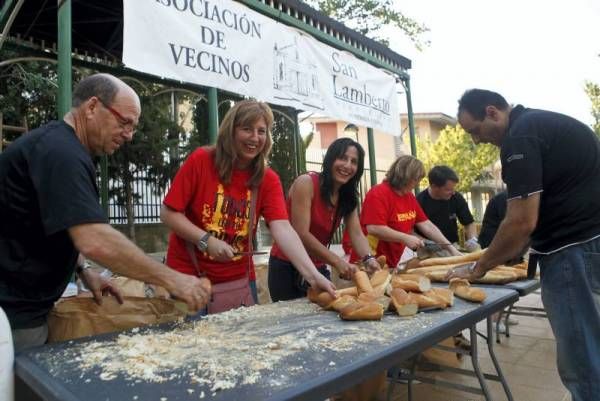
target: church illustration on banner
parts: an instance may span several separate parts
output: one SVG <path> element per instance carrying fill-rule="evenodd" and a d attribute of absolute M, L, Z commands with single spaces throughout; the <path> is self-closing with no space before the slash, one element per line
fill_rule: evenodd
<path fill-rule="evenodd" d="M 313 109 L 323 110 L 324 108 L 322 97 L 319 91 L 319 78 L 317 72 L 317 67 L 308 60 L 301 60 L 298 48 L 297 37 L 295 35 L 293 44 L 283 44 L 275 42 L 273 51 L 274 53 L 274 64 L 273 86 L 276 91 L 275 98 L 290 101 L 298 102 Z"/>

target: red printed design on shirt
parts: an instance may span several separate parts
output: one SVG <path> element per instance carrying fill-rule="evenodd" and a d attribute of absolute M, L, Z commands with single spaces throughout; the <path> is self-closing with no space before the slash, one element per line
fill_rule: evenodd
<path fill-rule="evenodd" d="M 229 244 L 237 251 L 243 252 L 249 250 L 249 218 L 252 191 L 247 184 L 250 177 L 250 171 L 234 169 L 230 185 L 225 185 L 220 182 L 214 163 L 213 152 L 205 147 L 195 151 L 184 163 L 178 172 L 164 201 L 165 205 L 184 214 L 194 224 L 215 237 Z M 261 214 L 267 222 L 288 219 L 281 184 L 278 176 L 270 169 L 266 169 L 264 178 L 257 192 L 254 231 L 255 236 L 258 218 Z M 249 260 L 249 256 L 237 256 L 228 262 L 217 262 L 206 253 L 200 252 L 194 244 L 194 249 L 200 270 L 207 275 L 210 280 L 216 283 L 238 279 L 245 275 Z M 167 254 L 167 264 L 176 270 L 193 275 L 197 274 L 188 252 L 185 240 L 171 232 Z M 253 264 L 250 263 L 250 278 L 255 279 Z"/>

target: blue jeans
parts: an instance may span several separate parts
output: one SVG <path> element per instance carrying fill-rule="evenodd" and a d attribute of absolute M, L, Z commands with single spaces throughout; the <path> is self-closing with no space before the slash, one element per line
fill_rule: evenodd
<path fill-rule="evenodd" d="M 539 259 L 541 278 L 542 299 L 557 343 L 557 362 L 559 374 L 563 383 L 571 393 L 573 401 L 581 401 L 600 400 L 600 238 L 580 245 L 570 247 L 554 254 L 543 256 Z"/>

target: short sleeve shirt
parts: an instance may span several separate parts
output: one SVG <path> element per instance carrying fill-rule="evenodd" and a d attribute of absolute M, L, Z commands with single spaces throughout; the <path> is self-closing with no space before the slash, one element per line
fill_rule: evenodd
<path fill-rule="evenodd" d="M 508 201 L 515 198 L 523 198 L 535 193 L 540 193 L 540 206 L 537 226 L 532 235 L 532 248 L 539 252 L 546 253 L 556 250 L 574 243 L 588 240 L 600 234 L 600 142 L 592 130 L 586 125 L 566 115 L 542 110 L 528 109 L 518 105 L 510 113 L 509 130 L 501 145 L 502 176 L 507 185 Z"/>
<path fill-rule="evenodd" d="M 361 226 L 366 235 L 372 250 L 377 255 L 385 255 L 389 266 L 395 266 L 401 258 L 405 245 L 400 242 L 391 242 L 385 241 L 367 233 L 366 225 L 382 225 L 387 226 L 394 230 L 409 234 L 413 232 L 415 224 L 426 221 L 427 217 L 418 203 L 412 191 L 401 196 L 393 190 L 386 180 L 383 183 L 376 185 L 369 190 L 363 203 L 360 219 Z M 357 260 L 358 256 L 353 252 L 351 256 L 351 260 Z"/>
<path fill-rule="evenodd" d="M 76 136 L 72 127 L 62 121 L 55 121 L 23 135 L 9 146 L 0 156 L 0 305 L 5 310 L 13 328 L 37 327 L 44 322 L 47 314 L 64 290 L 73 272 L 78 253 L 67 231 L 72 226 L 89 223 L 107 223 L 107 218 L 99 203 L 95 169 L 90 155 Z"/>
<path fill-rule="evenodd" d="M 241 252 L 249 250 L 249 217 L 252 190 L 248 185 L 250 171 L 234 169 L 230 185 L 225 185 L 220 181 L 214 162 L 214 150 L 207 148 L 199 148 L 191 154 L 178 171 L 164 200 L 165 205 L 185 215 L 192 223 Z M 288 218 L 282 187 L 278 175 L 268 167 L 257 193 L 255 223 L 261 214 L 268 223 L 275 220 L 284 220 Z M 248 255 L 234 257 L 232 261 L 225 263 L 214 260 L 205 252 L 200 252 L 195 245 L 191 248 L 196 254 L 199 269 L 212 281 L 216 283 L 229 281 L 241 278 L 245 275 L 250 261 L 250 279 L 255 278 L 252 260 Z M 167 265 L 185 274 L 198 275 L 191 259 L 185 240 L 173 233 L 170 235 L 167 256 Z M 256 224 L 252 228 L 256 233 Z"/>
<path fill-rule="evenodd" d="M 458 192 L 453 194 L 449 200 L 438 200 L 431 198 L 427 188 L 417 195 L 418 202 L 429 219 L 442 233 L 452 244 L 458 242 L 458 229 L 457 220 L 464 226 L 474 223 L 474 219 L 463 196 Z"/>

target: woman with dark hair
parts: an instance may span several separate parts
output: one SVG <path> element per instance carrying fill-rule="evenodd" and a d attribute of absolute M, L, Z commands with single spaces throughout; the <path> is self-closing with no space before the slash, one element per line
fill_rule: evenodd
<path fill-rule="evenodd" d="M 175 177 L 161 209 L 161 219 L 172 231 L 169 241 L 166 264 L 176 270 L 192 275 L 207 276 L 213 284 L 213 298 L 207 312 L 212 313 L 255 303 L 257 299 L 254 268 L 252 258 L 251 238 L 255 232 L 259 214 L 264 217 L 275 240 L 281 244 L 282 252 L 293 261 L 306 281 L 317 288 L 334 294 L 335 287 L 318 272 L 289 222 L 281 183 L 276 173 L 266 166 L 272 143 L 270 131 L 273 123 L 273 114 L 268 104 L 247 100 L 236 103 L 226 114 L 220 127 L 215 147 L 201 147 L 193 152 L 183 164 Z"/>
<path fill-rule="evenodd" d="M 328 249 L 328 245 L 335 231 L 343 219 L 353 244 L 368 270 L 376 270 L 380 266 L 371 254 L 368 243 L 360 228 L 357 209 L 359 200 L 358 193 L 358 184 L 364 169 L 364 151 L 360 144 L 349 138 L 339 138 L 330 145 L 323 161 L 321 173 L 312 172 L 299 176 L 290 187 L 287 206 L 293 228 L 297 231 L 314 264 L 324 277 L 331 278 L 326 264 L 333 266 L 343 278 L 349 279 L 358 268 Z M 288 300 L 306 296 L 306 288 L 294 262 L 289 260 L 282 251 L 282 244 L 276 241 L 271 251 L 269 262 L 269 288 L 272 301 Z"/>
<path fill-rule="evenodd" d="M 380 184 L 373 186 L 366 195 L 363 203 L 360 221 L 363 230 L 368 236 L 369 243 L 377 255 L 385 255 L 389 266 L 395 268 L 401 257 L 406 247 L 414 250 L 425 245 L 423 240 L 413 233 L 415 227 L 428 238 L 439 244 L 452 255 L 461 255 L 455 247 L 451 245 L 441 232 L 428 218 L 417 201 L 413 191 L 416 186 L 425 176 L 425 170 L 422 162 L 411 155 L 402 155 L 392 164 L 386 174 L 385 180 Z M 350 260 L 355 260 L 360 257 L 353 248 Z"/>

